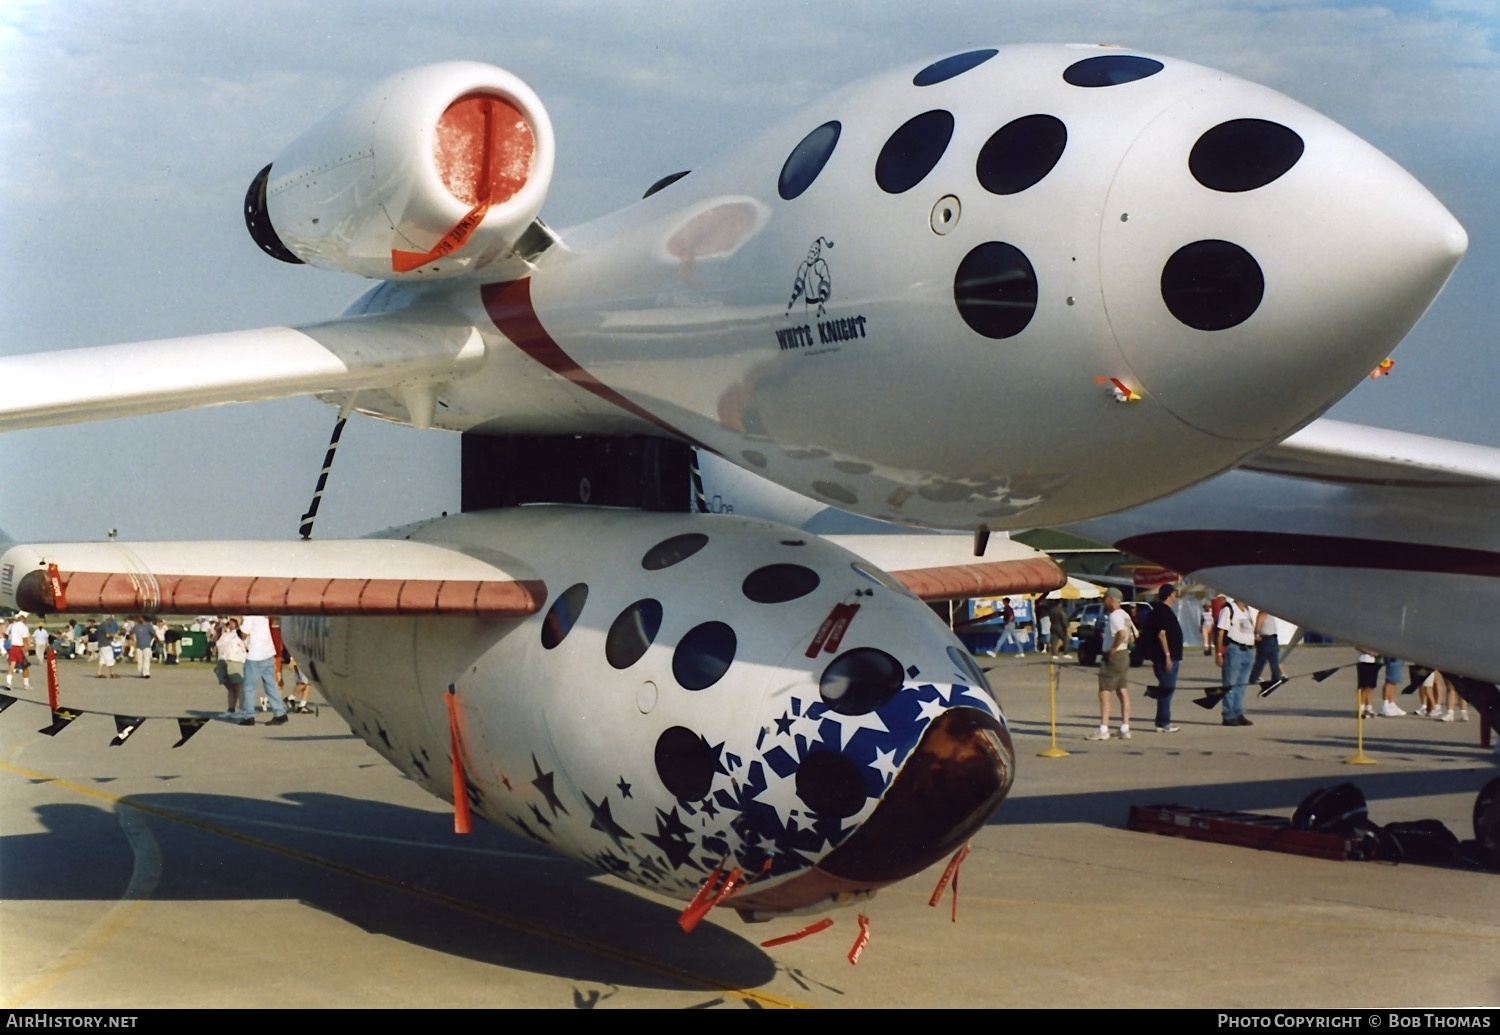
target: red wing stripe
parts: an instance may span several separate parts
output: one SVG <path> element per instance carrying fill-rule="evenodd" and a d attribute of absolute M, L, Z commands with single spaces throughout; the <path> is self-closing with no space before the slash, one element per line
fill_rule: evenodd
<path fill-rule="evenodd" d="M 387 579 L 166 575 L 145 579 L 120 573 L 59 572 L 68 613 L 266 614 L 278 615 L 403 615 L 448 614 L 499 616 L 523 616 L 538 612 L 546 602 L 547 591 L 541 580 L 483 580 Z M 44 613 L 58 613 L 45 572 L 37 571 L 24 576 L 17 588 L 17 599 L 23 608 Z"/>
<path fill-rule="evenodd" d="M 1240 566 L 1260 567 L 1273 566 L 1347 568 L 1500 577 L 1500 553 L 1469 548 L 1405 542 L 1307 534 L 1229 530 L 1182 530 L 1144 534 L 1123 539 L 1115 546 L 1187 574 L 1201 569 Z"/>
<path fill-rule="evenodd" d="M 481 286 L 481 299 L 492 321 L 502 334 L 530 357 L 576 386 L 653 424 L 672 435 L 698 445 L 692 437 L 653 414 L 602 382 L 568 355 L 541 324 L 531 299 L 529 277 L 519 280 Z"/>
<path fill-rule="evenodd" d="M 930 601 L 1051 591 L 1066 585 L 1066 576 L 1058 565 L 1049 558 L 1030 558 L 894 571 L 889 573 L 922 600 Z"/>

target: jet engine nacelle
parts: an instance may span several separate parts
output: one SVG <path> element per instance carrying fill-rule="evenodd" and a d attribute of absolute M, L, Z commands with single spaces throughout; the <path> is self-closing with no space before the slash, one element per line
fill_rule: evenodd
<path fill-rule="evenodd" d="M 277 258 L 384 279 L 431 279 L 471 272 L 510 254 L 541 208 L 552 176 L 556 148 L 551 123 L 537 95 L 517 77 L 498 68 L 475 62 L 452 62 L 421 67 L 386 79 L 327 116 L 287 147 L 255 179 L 246 198 L 246 225 L 261 248 Z"/>

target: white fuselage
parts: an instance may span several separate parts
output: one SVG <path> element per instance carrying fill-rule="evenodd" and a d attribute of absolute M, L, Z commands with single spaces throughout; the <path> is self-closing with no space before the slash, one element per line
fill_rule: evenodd
<path fill-rule="evenodd" d="M 1429 304 L 1465 248 L 1463 232 L 1439 203 L 1392 161 L 1328 120 L 1273 91 L 1187 63 L 1125 55 L 1104 47 L 1011 46 L 950 79 L 920 86 L 921 63 L 848 88 L 618 214 L 561 234 L 562 242 L 483 287 L 385 284 L 355 308 L 380 313 L 438 297 L 484 333 L 487 363 L 438 392 L 432 422 L 451 429 L 498 433 L 656 433 L 688 439 L 813 499 L 883 519 L 954 529 L 1052 524 L 1150 500 L 1223 469 L 1312 420 L 1387 355 Z M 834 122 L 840 130 L 818 173 L 786 198 L 790 156 Z M 1124 59 L 1158 70 L 1114 85 L 1077 86 L 1064 79 L 1078 65 Z M 1232 181 L 1285 137 L 1302 147 L 1268 183 Z M 362 394 L 360 408 L 405 420 L 412 408 L 395 392 Z M 1053 153 L 1012 125 L 1031 119 L 1053 127 Z M 904 124 L 935 113 L 952 127 L 900 136 Z M 1249 138 L 1225 141 L 1224 126 L 1253 125 Z M 1205 149 L 1234 169 L 1202 171 Z"/>
<path fill-rule="evenodd" d="M 963 647 L 928 607 L 849 552 L 783 526 L 729 515 L 681 515 L 537 506 L 442 519 L 396 534 L 473 553 L 519 554 L 551 590 L 545 611 L 523 619 L 289 617 L 282 620 L 284 641 L 355 732 L 431 793 L 453 799 L 447 692 L 453 687 L 468 799 L 483 817 L 644 887 L 688 899 L 721 862 L 758 878 L 732 902 L 741 911 L 801 911 L 862 895 L 938 860 L 984 822 L 1009 786 L 1014 760 L 998 705 Z M 913 762 L 932 728 L 953 720 L 977 726 L 957 739 L 982 761 L 971 782 L 960 765 L 945 770 L 940 787 L 926 784 L 937 769 Z M 894 813 L 857 839 L 888 798 Z M 851 664 L 874 663 L 874 675 L 839 676 Z M 892 793 L 903 770 L 910 768 L 904 791 Z"/>

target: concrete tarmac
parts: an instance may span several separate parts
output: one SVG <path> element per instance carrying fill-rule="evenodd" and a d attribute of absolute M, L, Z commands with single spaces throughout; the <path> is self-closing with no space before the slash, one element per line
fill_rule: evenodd
<path fill-rule="evenodd" d="M 1086 742 L 1098 719 L 1094 678 L 1076 665 L 1060 666 L 1057 739 L 1069 757 L 1048 760 L 1048 665 L 1034 656 L 983 660 L 1011 722 L 1019 758 L 1016 789 L 974 841 L 959 876 L 956 924 L 949 899 L 928 907 L 941 867 L 882 892 L 867 908 L 871 937 L 856 967 L 845 959 L 859 930 L 855 913 L 839 912 L 831 929 L 769 950 L 757 943 L 800 929 L 808 919 L 747 925 L 724 909 L 687 936 L 674 923 L 681 905 L 658 899 L 480 823 L 472 836 L 454 836 L 448 807 L 414 787 L 355 737 L 330 709 L 277 728 L 211 722 L 180 749 L 175 715 L 215 713 L 223 697 L 204 663 L 156 668 L 149 682 L 120 665 L 121 679 L 97 680 L 84 662 L 62 662 L 63 704 L 88 711 L 53 738 L 36 733 L 49 722 L 40 665 L 30 694 L 0 715 L 0 1006 L 11 1008 L 296 1007 L 1256 1007 L 1260 1009 L 1500 1006 L 1500 875 L 1403 864 L 1329 861 L 1133 832 L 1124 829 L 1130 806 L 1163 803 L 1289 815 L 1312 789 L 1351 779 L 1365 791 L 1374 822 L 1435 818 L 1469 839 L 1476 792 L 1500 773 L 1494 753 L 1478 748 L 1478 724 L 1386 717 L 1364 723 L 1365 767 L 1343 764 L 1355 751 L 1353 651 L 1303 646 L 1291 656 L 1291 682 L 1246 709 L 1255 726 L 1229 729 L 1178 690 L 1175 734 L 1156 734 L 1139 684 L 1132 689 L 1137 717 L 1131 741 Z M 153 716 L 120 747 L 110 747 L 114 712 Z M 1216 670 L 1197 654 L 1185 662 L 1184 685 L 1204 685 Z M 1307 674 L 1336 665 L 1350 666 L 1322 684 Z"/>

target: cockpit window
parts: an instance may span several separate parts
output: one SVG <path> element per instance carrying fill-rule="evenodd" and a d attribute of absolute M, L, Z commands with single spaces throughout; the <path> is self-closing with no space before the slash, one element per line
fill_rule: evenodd
<path fill-rule="evenodd" d="M 541 642 L 544 649 L 550 650 L 558 646 L 569 633 L 581 614 L 588 595 L 588 588 L 586 584 L 578 583 L 565 590 L 552 605 L 544 619 L 541 634 Z"/>
<path fill-rule="evenodd" d="M 798 197 L 810 187 L 822 170 L 831 156 L 838 141 L 841 129 L 839 121 L 830 121 L 810 132 L 793 150 L 787 159 L 780 174 L 778 185 L 780 196 L 785 200 L 792 200 Z"/>
<path fill-rule="evenodd" d="M 742 592 L 752 602 L 770 604 L 781 603 L 801 598 L 814 591 L 820 583 L 820 578 L 816 572 L 802 565 L 783 563 L 764 566 L 750 573 L 743 581 Z"/>
<path fill-rule="evenodd" d="M 1065 82 L 1078 87 L 1095 88 L 1117 86 L 1152 76 L 1163 69 L 1164 65 L 1156 60 L 1134 55 L 1112 54 L 1087 58 L 1068 67 L 1063 74 Z"/>
<path fill-rule="evenodd" d="M 1029 323 L 1036 310 L 1038 295 L 1038 284 L 1034 269 L 1026 256 L 1019 248 L 1005 242 L 991 241 L 977 246 L 967 254 L 958 267 L 954 280 L 954 298 L 960 314 L 967 325 L 979 334 L 992 339 L 1003 339 L 1019 334 Z"/>
<path fill-rule="evenodd" d="M 842 654 L 827 666 L 820 680 L 820 694 L 824 703 L 835 712 L 848 715 L 861 715 L 877 710 L 900 691 L 905 675 L 903 666 L 890 654 L 876 648 L 856 648 Z"/>
<path fill-rule="evenodd" d="M 606 638 L 606 658 L 613 667 L 622 670 L 629 667 L 641 658 L 653 642 L 660 628 L 663 613 L 661 603 L 649 598 L 635 602 L 625 609 L 613 622 Z"/>
<path fill-rule="evenodd" d="M 913 79 L 913 84 L 919 87 L 931 86 L 951 79 L 983 63 L 996 55 L 999 51 L 993 47 L 953 55 L 936 61 L 922 69 Z"/>
<path fill-rule="evenodd" d="M 1303 153 L 1305 145 L 1300 135 L 1285 126 L 1265 120 L 1246 118 L 1224 122 L 1205 132 L 1194 145 L 1188 159 L 1191 174 L 1204 186 L 1221 192 L 1243 192 L 1260 188 L 1279 178 L 1295 165 Z"/>
<path fill-rule="evenodd" d="M 938 163 L 950 142 L 955 124 L 953 115 L 946 110 L 937 109 L 914 116 L 891 134 L 877 159 L 875 173 L 878 185 L 887 193 L 899 194 L 916 187 Z"/>
<path fill-rule="evenodd" d="M 700 551 L 708 542 L 708 536 L 701 533 L 686 533 L 669 538 L 651 548 L 642 558 L 642 567 L 647 570 L 660 570 L 681 562 Z"/>
<path fill-rule="evenodd" d="M 1264 295 L 1265 283 L 1261 268 L 1252 255 L 1241 246 L 1223 240 L 1203 240 L 1184 245 L 1165 262 L 1161 278 L 1161 292 L 1167 308 L 1183 324 L 1204 331 L 1224 330 L 1243 323 L 1256 311 Z"/>
<path fill-rule="evenodd" d="M 734 659 L 737 646 L 737 638 L 733 629 L 724 622 L 710 621 L 696 626 L 683 636 L 674 652 L 673 672 L 677 682 L 687 690 L 700 691 L 713 685 L 727 672 Z"/>
<path fill-rule="evenodd" d="M 1013 120 L 995 132 L 980 150 L 976 165 L 977 178 L 986 190 L 998 195 L 1010 195 L 1022 192 L 1042 180 L 1055 166 L 1063 154 L 1067 140 L 1067 130 L 1062 121 L 1048 114 L 1032 114 Z"/>

